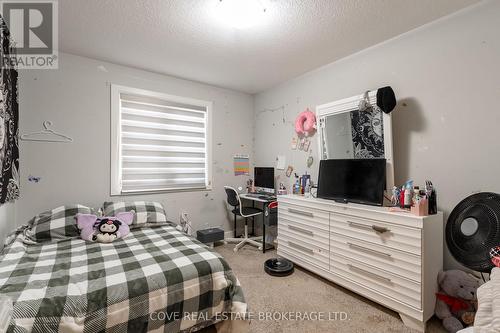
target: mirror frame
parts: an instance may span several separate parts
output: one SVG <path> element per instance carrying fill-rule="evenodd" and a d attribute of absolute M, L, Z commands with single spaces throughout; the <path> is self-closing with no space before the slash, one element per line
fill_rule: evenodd
<path fill-rule="evenodd" d="M 320 160 L 323 159 L 324 154 L 323 149 L 324 136 L 325 118 L 328 116 L 359 110 L 359 101 L 363 98 L 364 94 L 316 106 L 316 116 L 318 124 L 318 152 Z M 393 150 L 392 121 L 391 113 L 387 114 L 382 111 L 383 119 L 384 151 L 386 162 L 386 191 L 391 192 L 394 185 L 394 173 Z M 369 102 L 372 106 L 376 106 L 376 99 L 377 91 L 375 90 L 368 93 Z"/>

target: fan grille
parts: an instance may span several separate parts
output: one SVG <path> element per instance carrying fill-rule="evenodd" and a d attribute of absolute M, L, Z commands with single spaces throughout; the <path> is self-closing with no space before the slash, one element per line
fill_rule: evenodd
<path fill-rule="evenodd" d="M 485 192 L 472 195 L 461 201 L 453 210 L 449 217 L 446 227 L 446 242 L 451 253 L 456 260 L 465 266 L 473 270 L 481 272 L 489 272 L 493 266 L 489 253 L 492 247 L 500 245 L 500 195 L 494 193 Z M 464 234 L 461 229 L 462 222 L 469 217 L 475 219 L 478 223 L 477 231 L 471 235 Z"/>

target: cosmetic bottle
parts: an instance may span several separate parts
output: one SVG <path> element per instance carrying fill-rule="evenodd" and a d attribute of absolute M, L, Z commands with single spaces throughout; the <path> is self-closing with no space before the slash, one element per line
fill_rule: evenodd
<path fill-rule="evenodd" d="M 306 185 L 304 189 L 304 194 L 306 198 L 309 198 L 310 196 L 310 180 L 309 177 L 306 181 Z"/>
<path fill-rule="evenodd" d="M 402 187 L 399 193 L 400 197 L 399 198 L 399 204 L 400 208 L 404 208 L 404 203 L 405 191 L 405 187 Z"/>
<path fill-rule="evenodd" d="M 404 208 L 411 208 L 412 202 L 412 196 L 413 192 L 411 188 L 408 186 L 407 186 L 404 192 Z"/>
<path fill-rule="evenodd" d="M 414 186 L 413 191 L 413 195 L 412 206 L 414 206 L 419 202 L 421 197 L 420 196 L 420 191 L 419 186 Z"/>

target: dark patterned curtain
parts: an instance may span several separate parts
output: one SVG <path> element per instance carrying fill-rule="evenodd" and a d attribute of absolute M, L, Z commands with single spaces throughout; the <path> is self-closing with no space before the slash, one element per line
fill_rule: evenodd
<path fill-rule="evenodd" d="M 354 158 L 364 159 L 365 158 L 384 158 L 383 122 L 383 115 L 381 110 L 376 106 L 370 110 L 359 112 L 360 111 L 350 112 L 352 129 L 352 137 L 354 153 Z"/>
<path fill-rule="evenodd" d="M 13 54 L 13 43 L 11 43 L 9 31 L 2 17 L 0 15 L 0 36 L 1 40 L 0 63 L 0 131 L 0 166 L 1 170 L 0 181 L 0 204 L 7 202 L 13 201 L 19 197 L 19 185 L 20 181 L 19 174 L 18 126 L 18 87 L 17 83 L 18 75 L 17 70 L 4 65 L 4 59 Z"/>

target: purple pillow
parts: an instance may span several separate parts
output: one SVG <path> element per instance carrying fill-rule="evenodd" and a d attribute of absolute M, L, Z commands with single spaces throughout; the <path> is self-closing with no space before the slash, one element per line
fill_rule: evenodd
<path fill-rule="evenodd" d="M 77 214 L 76 217 L 78 229 L 80 230 L 80 237 L 87 241 L 110 242 L 116 239 L 125 237 L 129 234 L 131 225 L 134 219 L 135 211 L 131 211 L 118 213 L 113 217 L 98 217 L 92 214 Z"/>

